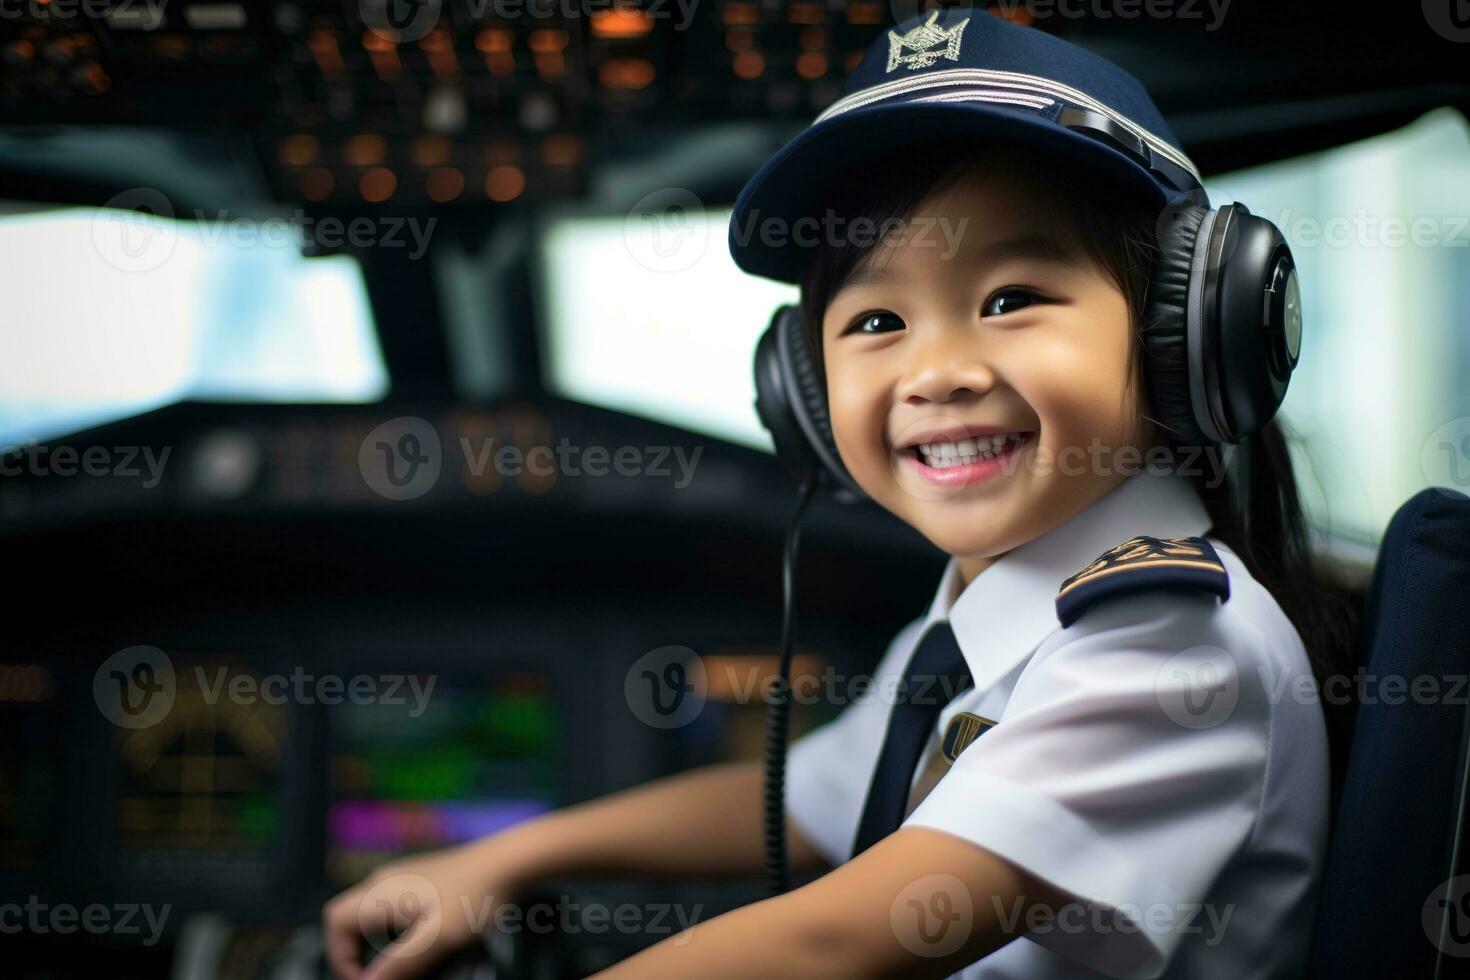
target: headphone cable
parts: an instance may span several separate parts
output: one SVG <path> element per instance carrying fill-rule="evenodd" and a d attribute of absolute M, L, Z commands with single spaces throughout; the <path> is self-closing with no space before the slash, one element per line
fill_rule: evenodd
<path fill-rule="evenodd" d="M 784 786 L 790 709 L 790 676 L 795 640 L 795 581 L 800 521 L 817 485 L 817 478 L 813 476 L 800 481 L 797 504 L 788 524 L 783 551 L 781 648 L 777 674 L 769 689 L 766 719 L 764 798 L 765 810 L 765 868 L 769 889 L 773 895 L 783 894 L 790 888 L 785 827 Z"/>

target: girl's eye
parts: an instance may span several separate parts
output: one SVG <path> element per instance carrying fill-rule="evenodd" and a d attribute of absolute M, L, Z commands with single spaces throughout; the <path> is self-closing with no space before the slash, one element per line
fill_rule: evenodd
<path fill-rule="evenodd" d="M 900 317 L 890 312 L 876 312 L 863 315 L 853 322 L 843 333 L 861 333 L 872 334 L 904 329 L 905 325 Z"/>
<path fill-rule="evenodd" d="M 1001 315 L 1021 309 L 1040 299 L 1039 295 L 1028 289 L 1020 287 L 1006 287 L 994 293 L 981 312 L 983 316 Z"/>

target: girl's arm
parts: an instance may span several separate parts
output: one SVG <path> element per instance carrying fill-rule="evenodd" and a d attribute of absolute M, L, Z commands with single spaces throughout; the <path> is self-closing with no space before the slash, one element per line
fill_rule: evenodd
<path fill-rule="evenodd" d="M 522 846 L 529 848 L 534 878 L 581 874 L 684 875 L 752 875 L 763 869 L 762 765 L 758 760 L 714 765 L 678 774 L 555 812 L 524 826 Z M 788 857 L 793 869 L 802 870 L 819 867 L 824 861 L 803 833 L 788 820 Z"/>
<path fill-rule="evenodd" d="M 960 838 L 927 828 L 904 828 L 875 844 L 857 857 L 803 888 L 738 909 L 690 928 L 597 975 L 600 980 L 679 978 L 694 976 L 714 980 L 741 978 L 942 978 L 950 975 L 1022 934 L 1036 912 L 1054 910 L 1064 901 L 1062 896 L 994 854 Z"/>
<path fill-rule="evenodd" d="M 407 929 L 365 971 L 369 980 L 401 980 L 421 976 L 429 966 L 468 943 L 489 920 L 486 907 L 513 899 L 516 892 L 543 878 L 581 874 L 692 875 L 757 874 L 763 866 L 761 763 L 741 762 L 700 768 L 561 810 L 459 847 L 391 862 L 329 902 L 323 912 L 324 939 L 330 964 L 338 977 L 360 978 L 365 930 Z M 789 859 L 796 869 L 818 868 L 822 858 L 800 830 L 788 822 Z"/>

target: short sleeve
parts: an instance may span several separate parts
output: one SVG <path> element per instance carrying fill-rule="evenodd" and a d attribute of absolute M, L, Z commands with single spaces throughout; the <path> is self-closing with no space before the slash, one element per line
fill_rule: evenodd
<path fill-rule="evenodd" d="M 1255 830 L 1264 782 L 1270 724 L 1263 640 L 1254 626 L 1211 597 L 1159 592 L 1097 606 L 1072 626 L 1049 635 L 1022 671 L 998 725 L 968 746 L 904 825 L 932 827 L 972 841 L 1074 897 L 1055 919 L 1025 933 L 1030 940 L 1101 972 L 1124 977 L 1157 977 L 1187 932 L 1217 876 Z"/>
<path fill-rule="evenodd" d="M 910 622 L 894 636 L 867 685 L 844 684 L 837 694 L 853 697 L 836 718 L 794 741 L 789 748 L 786 783 L 786 813 L 832 865 L 844 863 L 849 857 L 869 785 L 885 733 L 890 708 L 881 695 L 885 677 L 900 677 L 923 623 L 923 618 Z M 799 705 L 804 693 L 798 687 L 792 692 Z"/>

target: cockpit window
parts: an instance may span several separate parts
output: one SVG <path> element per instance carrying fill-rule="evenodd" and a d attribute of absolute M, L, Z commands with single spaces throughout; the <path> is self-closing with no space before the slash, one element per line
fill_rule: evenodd
<path fill-rule="evenodd" d="M 13 447 L 187 399 L 310 402 L 365 402 L 384 397 L 389 384 L 360 267 L 350 256 L 303 257 L 288 223 L 240 218 L 202 223 L 161 217 L 140 208 L 61 208 L 38 211 L 0 205 L 0 264 L 5 276 L 0 356 L 0 444 Z"/>
<path fill-rule="evenodd" d="M 540 256 L 549 388 L 566 397 L 654 419 L 767 450 L 772 446 L 754 411 L 753 350 L 777 306 L 796 301 L 797 288 L 746 275 L 734 264 L 726 244 L 730 209 L 671 208 L 657 217 L 641 212 L 628 217 L 565 217 L 551 222 L 543 238 Z"/>
<path fill-rule="evenodd" d="M 1240 200 L 1281 227 L 1298 265 L 1304 316 L 1300 362 L 1280 412 L 1296 436 L 1304 502 L 1318 527 L 1366 542 L 1376 541 L 1399 504 L 1421 488 L 1434 484 L 1470 492 L 1470 390 L 1462 383 L 1470 369 L 1470 175 L 1470 128 L 1457 112 L 1441 108 L 1394 132 L 1316 154 L 1229 174 L 1207 182 L 1212 204 Z"/>

